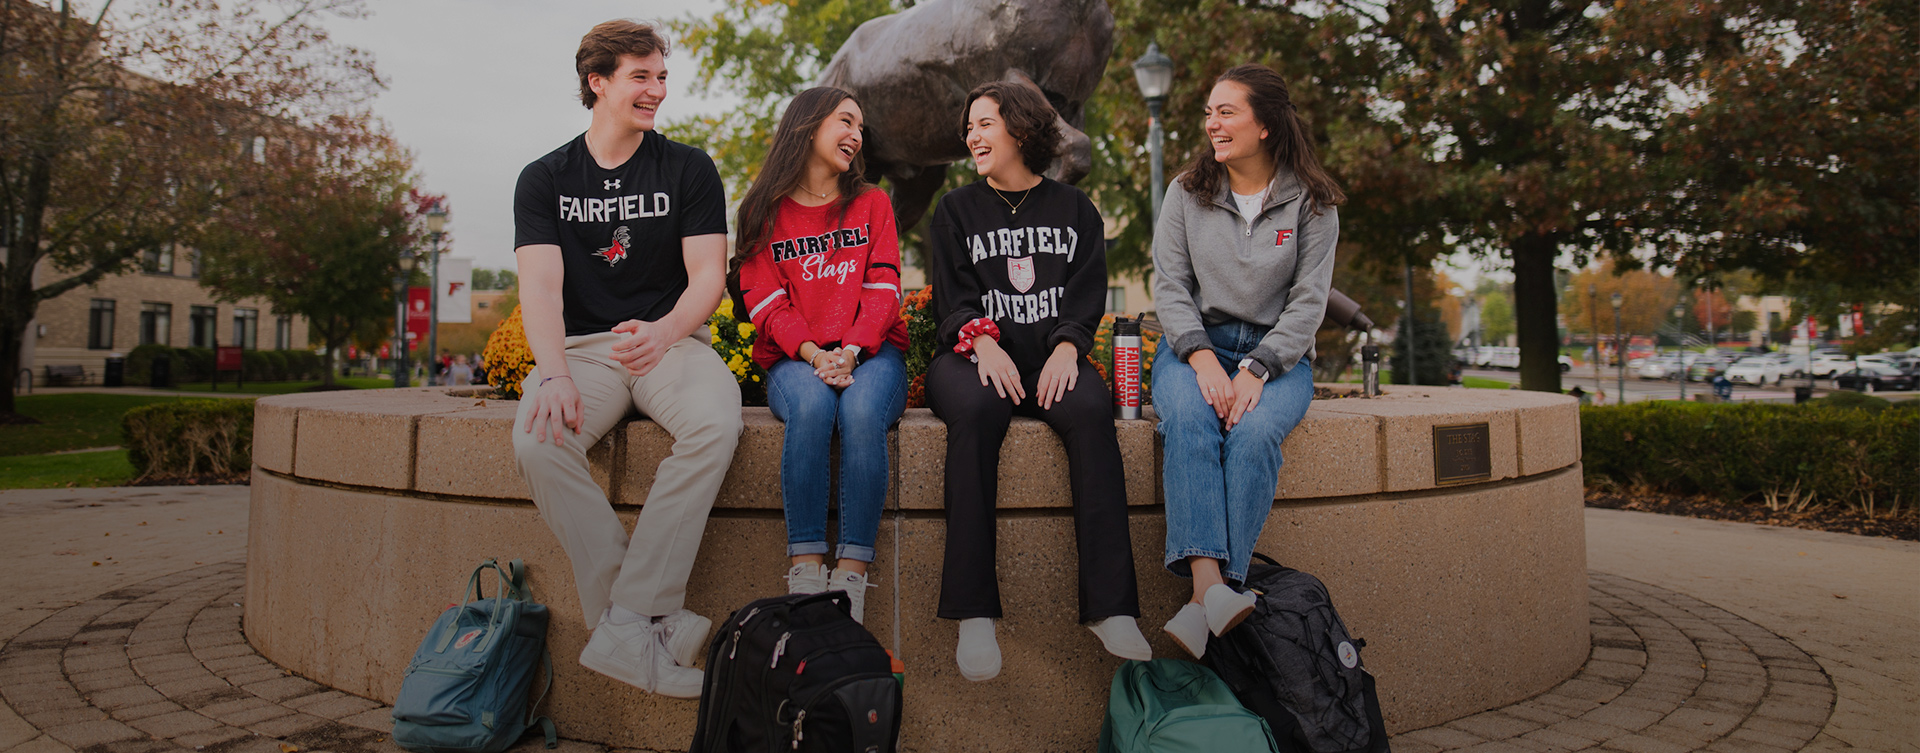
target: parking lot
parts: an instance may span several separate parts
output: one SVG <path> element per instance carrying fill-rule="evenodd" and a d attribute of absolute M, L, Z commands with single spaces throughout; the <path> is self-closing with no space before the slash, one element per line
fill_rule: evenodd
<path fill-rule="evenodd" d="M 1602 376 L 1597 386 L 1591 366 L 1577 366 L 1561 377 L 1562 389 L 1571 389 L 1576 385 L 1589 392 L 1605 392 L 1609 403 L 1616 403 L 1617 379 L 1614 369 L 1602 367 Z M 1625 381 L 1627 402 L 1679 399 L 1681 389 L 1678 382 L 1671 380 L 1643 380 L 1637 378 L 1629 371 Z M 1740 401 L 1756 400 L 1792 403 L 1795 380 L 1788 380 L 1782 386 L 1759 387 L 1734 385 L 1733 398 Z M 1465 369 L 1463 375 L 1503 381 L 1513 384 L 1519 383 L 1519 372 L 1494 369 Z M 1688 382 L 1685 387 L 1687 399 L 1692 400 L 1696 395 L 1711 394 L 1711 385 L 1700 382 Z M 1879 392 L 1875 396 L 1894 401 L 1914 399 L 1920 392 Z M 1815 379 L 1815 397 L 1820 397 L 1832 389 L 1831 381 L 1824 379 Z"/>

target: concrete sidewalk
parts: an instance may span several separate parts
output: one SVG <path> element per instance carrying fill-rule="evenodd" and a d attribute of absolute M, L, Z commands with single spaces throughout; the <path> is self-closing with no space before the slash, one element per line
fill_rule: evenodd
<path fill-rule="evenodd" d="M 1591 749 L 1651 753 L 1704 749 L 1737 753 L 1774 753 L 1813 738 L 1806 750 L 1920 751 L 1920 544 L 1620 511 L 1587 510 L 1588 564 L 1593 573 L 1596 649 L 1579 676 L 1533 700 L 1394 738 L 1402 753 L 1459 749 L 1486 753 Z M 0 492 L 0 564 L 11 576 L 0 600 L 0 753 L 150 753 L 201 750 L 211 753 L 276 753 L 284 748 L 391 753 L 377 705 L 286 676 L 246 648 L 235 609 L 244 554 L 248 487 L 149 487 Z M 581 743 L 565 744 L 578 753 L 605 749 Z M 1727 694 L 1726 676 L 1746 684 Z"/>

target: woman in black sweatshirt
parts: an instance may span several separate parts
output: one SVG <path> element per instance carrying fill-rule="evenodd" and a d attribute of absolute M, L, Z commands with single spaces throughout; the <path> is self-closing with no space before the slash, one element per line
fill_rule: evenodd
<path fill-rule="evenodd" d="M 1103 219 L 1089 199 L 1077 189 L 1041 176 L 1060 140 L 1055 111 L 1036 90 L 1016 84 L 996 81 L 974 89 L 969 95 L 963 133 L 977 169 L 985 180 L 948 192 L 938 204 L 930 225 L 933 304 L 939 325 L 936 355 L 925 378 L 929 407 L 948 424 L 945 490 L 948 523 L 939 617 L 961 621 L 955 662 L 967 680 L 982 681 L 996 676 L 1002 666 L 992 621 L 1002 616 L 996 569 L 995 511 L 1000 447 L 1014 414 L 1042 419 L 1062 437 L 1069 460 L 1079 564 L 1079 614 L 1109 652 L 1127 659 L 1149 660 L 1152 652 L 1135 624 L 1139 611 L 1111 397 L 1099 373 L 1086 358 L 1103 310 L 1107 284 Z"/>

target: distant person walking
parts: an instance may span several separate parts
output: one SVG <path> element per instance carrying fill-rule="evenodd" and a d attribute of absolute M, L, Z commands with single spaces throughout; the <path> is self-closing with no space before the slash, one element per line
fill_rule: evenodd
<path fill-rule="evenodd" d="M 454 355 L 451 365 L 448 370 L 448 386 L 471 386 L 474 372 L 465 354 Z"/>

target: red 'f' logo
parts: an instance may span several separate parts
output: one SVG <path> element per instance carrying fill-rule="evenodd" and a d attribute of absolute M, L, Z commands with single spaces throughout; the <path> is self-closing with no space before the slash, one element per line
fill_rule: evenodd
<path fill-rule="evenodd" d="M 1276 243 L 1276 247 L 1283 245 L 1284 243 L 1294 235 L 1295 231 L 1290 229 L 1286 229 L 1277 231 Z"/>

